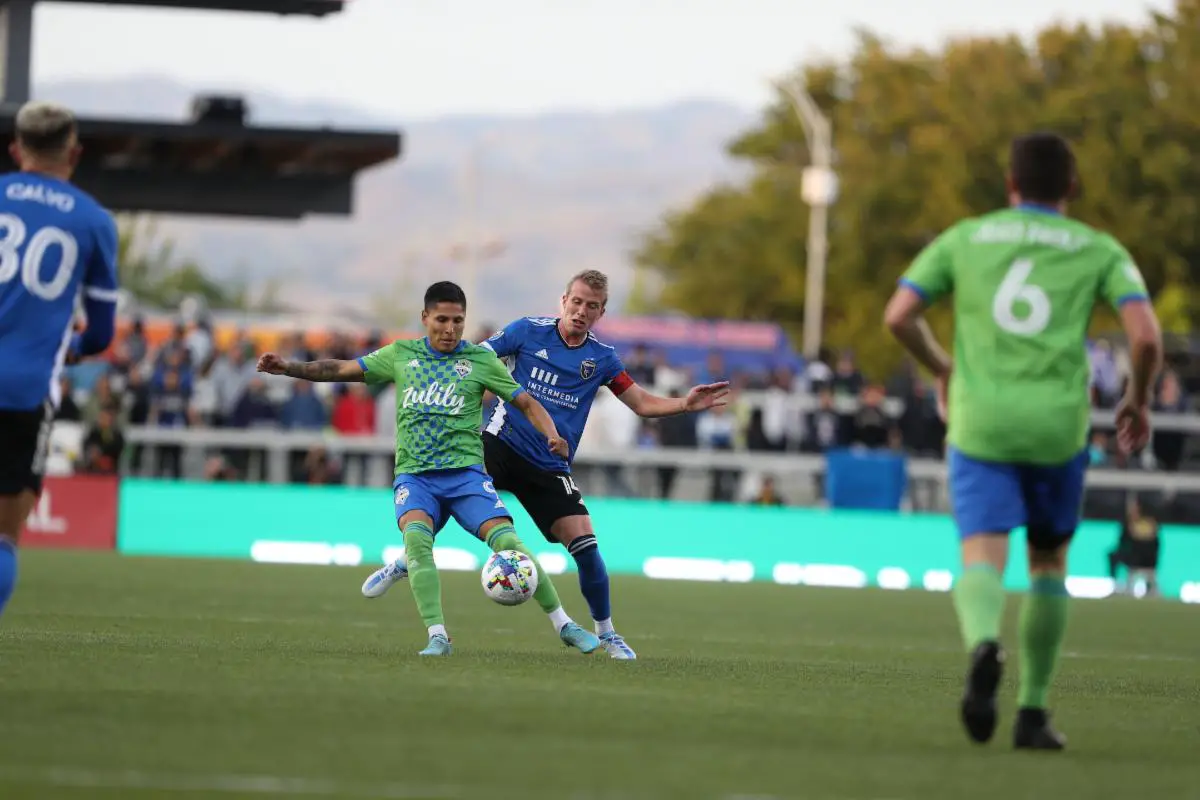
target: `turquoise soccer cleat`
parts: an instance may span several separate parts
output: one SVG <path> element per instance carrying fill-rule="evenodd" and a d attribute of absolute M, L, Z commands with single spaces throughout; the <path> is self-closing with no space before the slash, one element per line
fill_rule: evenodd
<path fill-rule="evenodd" d="M 426 648 L 420 651 L 419 655 L 424 656 L 447 656 L 451 654 L 452 650 L 451 642 L 447 636 L 440 634 L 434 634 L 430 638 Z"/>
<path fill-rule="evenodd" d="M 608 632 L 603 634 L 599 637 L 601 645 L 611 658 L 621 660 L 635 660 L 637 657 L 634 651 L 628 646 L 623 638 L 614 632 Z"/>
<path fill-rule="evenodd" d="M 560 639 L 569 647 L 574 647 L 586 654 L 595 651 L 601 644 L 600 639 L 594 634 L 573 622 L 569 622 L 559 632 Z"/>
<path fill-rule="evenodd" d="M 373 572 L 363 584 L 361 591 L 364 596 L 370 598 L 379 597 L 386 593 L 393 583 L 408 577 L 408 571 L 406 561 L 403 557 Z"/>

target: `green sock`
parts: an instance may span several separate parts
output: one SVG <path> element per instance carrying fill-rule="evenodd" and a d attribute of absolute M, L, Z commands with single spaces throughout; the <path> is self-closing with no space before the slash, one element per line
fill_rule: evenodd
<path fill-rule="evenodd" d="M 1066 628 L 1069 596 L 1063 575 L 1039 575 L 1032 578 L 1029 592 L 1022 602 L 1019 626 L 1020 648 L 1019 706 L 1023 708 L 1045 708 L 1049 688 L 1053 678 Z"/>
<path fill-rule="evenodd" d="M 441 601 L 440 578 L 433 556 L 434 533 L 430 527 L 422 522 L 408 523 L 403 532 L 405 551 L 409 573 L 409 581 L 419 614 L 427 628 L 436 625 L 444 625 L 444 620 Z"/>
<path fill-rule="evenodd" d="M 487 544 L 494 553 L 503 550 L 515 550 L 528 556 L 534 562 L 538 577 L 538 585 L 533 598 L 548 615 L 562 607 L 561 602 L 549 575 L 545 572 L 537 559 L 521 540 L 511 524 L 505 523 L 492 529 L 488 534 Z"/>
<path fill-rule="evenodd" d="M 969 653 L 980 643 L 987 640 L 998 640 L 1004 611 L 1005 597 L 1001 572 L 989 564 L 977 564 L 966 568 L 953 587 L 953 599 L 964 644 Z"/>

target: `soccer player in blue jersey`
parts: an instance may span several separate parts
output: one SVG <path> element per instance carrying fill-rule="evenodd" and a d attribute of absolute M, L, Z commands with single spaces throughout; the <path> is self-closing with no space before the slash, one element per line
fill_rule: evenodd
<path fill-rule="evenodd" d="M 98 354 L 110 345 L 115 331 L 117 231 L 112 216 L 91 197 L 69 182 L 81 154 L 74 114 L 60 106 L 40 102 L 25 104 L 16 115 L 15 140 L 9 150 L 20 170 L 0 177 L 0 613 L 12 595 L 17 578 L 17 544 L 22 529 L 40 493 L 52 422 L 60 400 L 59 377 L 66 358 Z M 83 334 L 73 334 L 74 315 L 81 294 L 88 324 Z"/>
<path fill-rule="evenodd" d="M 577 564 L 580 585 L 605 652 L 615 659 L 636 659 L 636 654 L 613 628 L 608 575 L 583 497 L 571 474 L 571 465 L 597 392 L 605 386 L 640 417 L 651 418 L 705 410 L 728 403 L 728 382 L 694 386 L 684 398 L 665 398 L 651 393 L 631 379 L 615 349 L 599 341 L 591 330 L 604 314 L 608 297 L 608 279 L 602 272 L 588 269 L 572 277 L 561 300 L 560 318 L 525 318 L 514 321 L 484 343 L 511 364 L 514 379 L 547 408 L 560 433 L 570 444 L 570 457 L 564 458 L 538 447 L 536 430 L 519 414 L 512 414 L 503 400 L 499 403 L 484 433 L 485 466 L 497 489 L 512 493 L 532 518 L 546 539 L 564 545 Z"/>

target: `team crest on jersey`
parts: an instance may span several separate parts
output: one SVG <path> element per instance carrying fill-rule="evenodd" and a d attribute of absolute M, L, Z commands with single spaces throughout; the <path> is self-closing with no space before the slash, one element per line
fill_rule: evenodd
<path fill-rule="evenodd" d="M 409 489 L 405 486 L 400 486 L 395 490 L 394 497 L 394 503 L 398 506 L 403 506 L 406 502 L 409 496 Z"/>
<path fill-rule="evenodd" d="M 580 366 L 580 375 L 582 379 L 587 380 L 593 376 L 596 370 L 597 366 L 596 362 L 591 359 L 585 359 Z"/>
<path fill-rule="evenodd" d="M 462 359 L 455 362 L 454 369 L 460 379 L 464 379 L 472 372 L 472 363 L 468 360 Z"/>

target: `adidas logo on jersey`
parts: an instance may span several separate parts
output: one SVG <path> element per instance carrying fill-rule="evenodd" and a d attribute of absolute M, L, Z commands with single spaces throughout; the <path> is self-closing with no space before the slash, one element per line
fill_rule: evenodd
<path fill-rule="evenodd" d="M 549 356 L 546 349 L 541 349 L 535 353 L 535 356 L 544 360 L 549 360 Z"/>
<path fill-rule="evenodd" d="M 416 368 L 420 366 L 420 362 L 418 360 L 414 359 L 409 362 L 407 366 L 410 368 Z"/>

